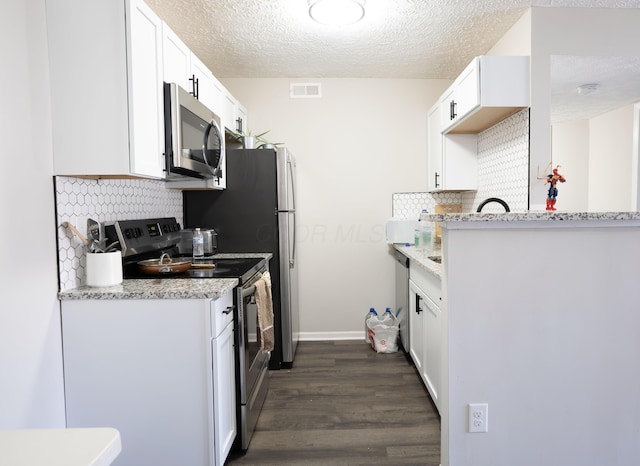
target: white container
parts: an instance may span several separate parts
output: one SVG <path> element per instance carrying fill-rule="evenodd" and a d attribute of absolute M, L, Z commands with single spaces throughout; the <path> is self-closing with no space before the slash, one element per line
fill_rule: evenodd
<path fill-rule="evenodd" d="M 94 287 L 106 287 L 120 284 L 123 280 L 122 259 L 122 255 L 121 251 L 113 251 L 105 253 L 87 253 L 86 258 L 86 285 Z"/>
<path fill-rule="evenodd" d="M 386 224 L 386 239 L 387 243 L 404 244 L 408 243 L 413 245 L 414 241 L 414 232 L 417 226 L 417 222 L 415 219 L 397 218 L 390 218 Z"/>

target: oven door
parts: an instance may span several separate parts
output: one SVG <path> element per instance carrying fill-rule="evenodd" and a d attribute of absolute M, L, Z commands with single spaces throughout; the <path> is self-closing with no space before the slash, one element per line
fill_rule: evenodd
<path fill-rule="evenodd" d="M 241 356 L 244 360 L 245 374 L 245 383 L 246 393 L 242 394 L 243 403 L 246 403 L 250 397 L 250 394 L 254 391 L 264 369 L 265 365 L 268 365 L 269 353 L 265 353 L 260 350 L 261 344 L 261 334 L 258 321 L 258 312 L 255 294 L 255 283 L 261 278 L 261 272 L 255 275 L 242 286 L 242 305 L 244 320 L 242 326 L 244 345 L 244 350 Z"/>
<path fill-rule="evenodd" d="M 258 311 L 255 297 L 256 293 L 255 283 L 260 279 L 262 273 L 267 269 L 263 269 L 238 288 L 238 323 L 237 327 L 238 337 L 238 375 L 239 423 L 239 441 L 241 450 L 246 450 L 249 444 L 268 391 L 268 366 L 270 353 L 261 351 L 261 334 L 258 323 Z"/>
<path fill-rule="evenodd" d="M 222 161 L 224 156 L 224 138 L 221 130 L 222 124 L 221 119 L 212 111 L 175 83 L 165 83 L 165 147 L 167 158 L 168 179 L 186 176 L 201 178 L 220 178 L 221 174 Z"/>

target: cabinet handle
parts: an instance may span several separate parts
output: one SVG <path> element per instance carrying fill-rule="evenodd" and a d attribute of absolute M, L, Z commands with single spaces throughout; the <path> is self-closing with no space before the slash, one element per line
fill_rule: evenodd
<path fill-rule="evenodd" d="M 234 308 L 234 306 L 229 306 L 231 307 L 227 307 L 223 312 L 223 314 L 227 315 L 232 312 L 233 312 Z"/>
<path fill-rule="evenodd" d="M 437 189 L 440 185 L 439 184 L 438 178 L 439 180 L 440 175 L 436 172 L 434 173 L 435 177 L 435 186 Z"/>
<path fill-rule="evenodd" d="M 238 117 L 236 121 L 237 126 L 236 129 L 237 132 L 242 134 L 243 132 L 243 121 L 241 117 Z"/>
<path fill-rule="evenodd" d="M 450 103 L 450 120 L 454 120 L 457 116 L 457 104 L 453 99 Z"/>
<path fill-rule="evenodd" d="M 416 312 L 418 315 L 421 311 L 422 313 L 421 302 L 421 297 L 417 294 L 415 295 L 416 303 Z"/>
<path fill-rule="evenodd" d="M 194 73 L 191 75 L 193 76 L 188 79 L 192 82 L 192 91 L 190 94 L 194 96 L 197 99 L 199 99 L 199 79 L 196 78 Z"/>

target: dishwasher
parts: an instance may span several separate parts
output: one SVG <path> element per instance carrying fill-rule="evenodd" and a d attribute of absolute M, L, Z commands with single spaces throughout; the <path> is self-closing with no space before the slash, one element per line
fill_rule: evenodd
<path fill-rule="evenodd" d="M 405 352 L 409 352 L 409 300 L 409 259 L 399 251 L 394 250 L 395 268 L 395 305 L 396 313 L 399 323 L 401 345 Z"/>

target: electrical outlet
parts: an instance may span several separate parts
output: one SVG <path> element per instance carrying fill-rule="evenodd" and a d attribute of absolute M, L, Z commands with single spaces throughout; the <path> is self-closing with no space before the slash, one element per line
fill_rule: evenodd
<path fill-rule="evenodd" d="M 471 433 L 481 433 L 488 432 L 488 404 L 484 403 L 473 403 L 468 405 L 468 431 Z"/>

